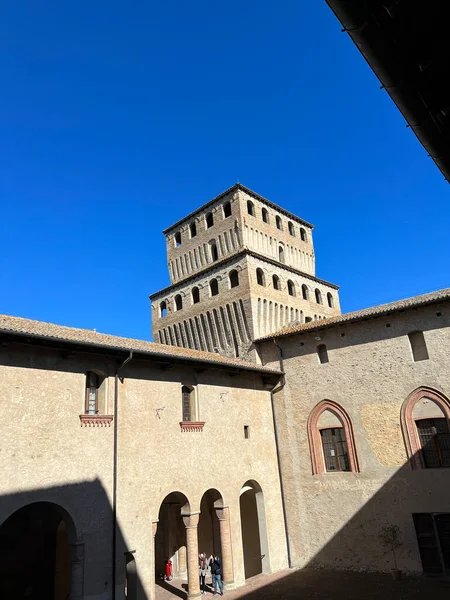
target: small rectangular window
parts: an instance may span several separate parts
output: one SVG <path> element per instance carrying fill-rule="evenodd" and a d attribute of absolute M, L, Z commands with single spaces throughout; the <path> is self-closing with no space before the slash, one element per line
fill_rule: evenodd
<path fill-rule="evenodd" d="M 425 340 L 424 335 L 422 331 L 415 331 L 408 334 L 410 344 L 413 357 L 413 359 L 415 362 L 429 359 L 429 357 Z"/>
<path fill-rule="evenodd" d="M 86 398 L 85 413 L 91 415 L 98 414 L 98 377 L 96 373 L 92 372 L 88 372 L 86 378 Z"/>
<path fill-rule="evenodd" d="M 244 425 L 244 437 L 245 439 L 249 439 L 250 436 L 249 427 L 248 425 Z"/>

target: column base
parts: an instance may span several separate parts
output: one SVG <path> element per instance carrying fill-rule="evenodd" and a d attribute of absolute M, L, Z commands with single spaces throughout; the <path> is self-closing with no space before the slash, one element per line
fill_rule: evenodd
<path fill-rule="evenodd" d="M 201 597 L 201 591 L 197 592 L 195 592 L 191 594 L 191 593 L 188 592 L 188 600 Z"/>

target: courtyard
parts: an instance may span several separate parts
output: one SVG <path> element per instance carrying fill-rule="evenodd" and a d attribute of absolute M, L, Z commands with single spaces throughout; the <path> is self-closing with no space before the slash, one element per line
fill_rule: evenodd
<path fill-rule="evenodd" d="M 302 570 L 286 570 L 270 575 L 262 574 L 249 579 L 244 587 L 223 593 L 228 600 L 244 599 L 249 600 L 295 600 L 299 599 L 330 600 L 422 600 L 428 599 L 439 600 L 450 596 L 450 580 L 421 577 L 409 577 L 395 582 L 389 574 L 368 574 L 306 569 Z M 156 600 L 172 600 L 178 598 L 187 598 L 186 583 L 180 580 L 175 580 L 167 584 L 161 582 L 156 587 Z M 212 586 L 208 584 L 209 591 L 206 597 L 212 596 Z"/>

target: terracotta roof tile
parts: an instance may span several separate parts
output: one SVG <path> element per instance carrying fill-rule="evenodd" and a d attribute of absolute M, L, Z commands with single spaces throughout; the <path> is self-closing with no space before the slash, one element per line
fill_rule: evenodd
<path fill-rule="evenodd" d="M 450 288 L 447 288 L 426 294 L 413 297 L 398 301 L 340 315 L 294 326 L 260 338 L 254 341 L 259 342 L 292 335 L 309 331 L 323 329 L 336 325 L 367 319 L 390 314 L 399 311 L 435 303 L 446 300 L 450 300 Z"/>
<path fill-rule="evenodd" d="M 234 358 L 227 358 L 215 353 L 200 351 L 129 338 L 119 337 L 88 330 L 69 327 L 7 315 L 0 315 L 0 332 L 45 339 L 85 345 L 89 346 L 139 352 L 157 357 L 170 357 L 220 366 L 229 367 L 265 373 L 279 373 L 273 369 Z"/>

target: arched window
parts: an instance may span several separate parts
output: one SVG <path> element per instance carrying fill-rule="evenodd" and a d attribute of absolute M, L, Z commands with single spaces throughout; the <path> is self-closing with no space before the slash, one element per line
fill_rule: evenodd
<path fill-rule="evenodd" d="M 194 287 L 192 290 L 192 303 L 195 304 L 200 302 L 200 296 L 199 289 L 198 287 Z"/>
<path fill-rule="evenodd" d="M 166 301 L 162 301 L 160 304 L 160 317 L 162 318 L 166 317 L 167 313 L 167 305 Z"/>
<path fill-rule="evenodd" d="M 401 425 L 407 453 L 412 469 L 450 467 L 450 400 L 440 392 L 426 387 L 420 387 L 410 394 L 403 404 L 401 411 Z"/>
<path fill-rule="evenodd" d="M 276 225 L 277 229 L 281 230 L 282 232 L 283 228 L 282 225 L 282 221 L 280 217 L 278 216 L 276 216 Z"/>
<path fill-rule="evenodd" d="M 217 279 L 212 279 L 210 282 L 210 290 L 211 296 L 215 296 L 218 295 L 219 291 L 218 287 L 218 283 Z"/>
<path fill-rule="evenodd" d="M 284 253 L 284 247 L 281 245 L 279 245 L 278 253 L 279 255 L 279 260 L 282 264 L 283 263 L 285 262 Z"/>
<path fill-rule="evenodd" d="M 175 309 L 178 311 L 182 309 L 183 305 L 182 296 L 179 294 L 177 294 L 174 299 L 175 303 Z"/>
<path fill-rule="evenodd" d="M 307 237 L 306 230 L 304 228 L 300 228 L 300 237 L 302 241 L 307 241 Z"/>
<path fill-rule="evenodd" d="M 257 284 L 263 286 L 265 286 L 265 278 L 263 270 L 261 268 L 257 268 L 256 270 Z"/>
<path fill-rule="evenodd" d="M 211 260 L 214 262 L 218 260 L 218 254 L 217 245 L 215 240 L 211 240 L 209 243 L 210 249 Z"/>
<path fill-rule="evenodd" d="M 334 302 L 332 294 L 329 291 L 327 294 L 327 299 L 328 305 L 331 309 L 332 308 L 334 307 Z"/>
<path fill-rule="evenodd" d="M 305 319 L 305 323 L 313 322 L 312 321 L 312 317 L 308 316 L 306 316 Z"/>
<path fill-rule="evenodd" d="M 295 231 L 293 223 L 289 221 L 288 224 L 288 226 L 289 232 L 291 236 L 295 236 Z"/>
<path fill-rule="evenodd" d="M 277 275 L 273 275 L 272 279 L 273 281 L 273 288 L 276 290 L 280 290 L 280 280 L 278 276 Z"/>
<path fill-rule="evenodd" d="M 415 331 L 408 334 L 413 360 L 415 362 L 429 359 L 429 357 L 424 335 L 422 331 Z"/>
<path fill-rule="evenodd" d="M 321 344 L 317 346 L 317 354 L 319 361 L 321 364 L 328 363 L 329 361 L 328 356 L 327 347 L 325 344 Z"/>
<path fill-rule="evenodd" d="M 191 239 L 192 238 L 196 237 L 197 233 L 196 224 L 197 223 L 193 222 L 189 225 L 190 235 Z"/>
<path fill-rule="evenodd" d="M 232 270 L 229 274 L 230 287 L 233 288 L 239 286 L 239 275 L 237 270 Z"/>
<path fill-rule="evenodd" d="M 316 288 L 315 291 L 315 295 L 316 303 L 321 304 L 322 304 L 322 295 L 319 289 Z"/>
<path fill-rule="evenodd" d="M 227 218 L 231 216 L 232 214 L 231 202 L 226 202 L 223 206 L 223 210 L 224 218 Z"/>
<path fill-rule="evenodd" d="M 250 216 L 255 216 L 255 211 L 253 202 L 249 201 L 247 201 L 247 211 Z"/>
<path fill-rule="evenodd" d="M 195 391 L 192 386 L 182 385 L 182 422 L 193 422 L 197 421 L 196 408 L 195 395 Z"/>
<path fill-rule="evenodd" d="M 269 222 L 269 216 L 268 212 L 266 208 L 262 208 L 262 218 L 263 222 L 268 224 Z"/>
<path fill-rule="evenodd" d="M 181 244 L 181 233 L 179 232 L 177 232 L 174 237 L 175 243 L 175 247 L 179 247 Z"/>
<path fill-rule="evenodd" d="M 305 300 L 309 300 L 309 292 L 308 288 L 306 284 L 303 284 L 302 287 L 302 298 Z"/>
<path fill-rule="evenodd" d="M 307 425 L 311 456 L 313 474 L 328 472 L 347 471 L 359 472 L 359 467 L 352 424 L 349 416 L 341 406 L 331 400 L 323 400 L 312 411 L 308 419 Z"/>
<path fill-rule="evenodd" d="M 288 294 L 291 296 L 295 296 L 295 286 L 292 280 L 288 280 L 287 282 Z"/>
<path fill-rule="evenodd" d="M 207 229 L 213 226 L 214 224 L 214 218 L 212 212 L 208 212 L 205 217 L 206 227 Z"/>

